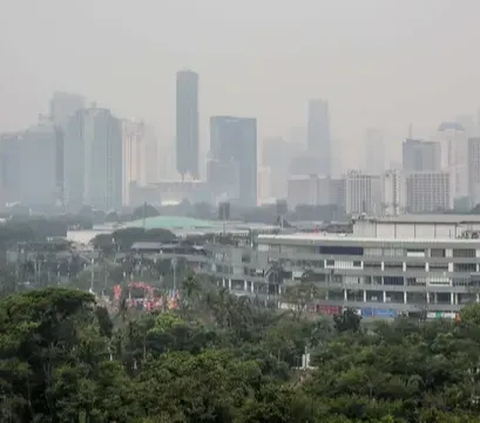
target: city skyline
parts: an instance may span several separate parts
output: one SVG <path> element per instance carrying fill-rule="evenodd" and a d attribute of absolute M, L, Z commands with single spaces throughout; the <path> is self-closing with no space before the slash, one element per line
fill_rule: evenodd
<path fill-rule="evenodd" d="M 226 112 L 239 116 L 256 116 L 259 123 L 259 140 L 269 136 L 286 136 L 292 126 L 304 125 L 307 100 L 311 98 L 325 98 L 329 101 L 332 132 L 353 153 L 345 158 L 346 167 L 352 167 L 358 155 L 357 150 L 367 127 L 381 128 L 386 144 L 391 147 L 393 140 L 406 136 L 409 123 L 413 123 L 414 137 L 429 138 L 438 122 L 466 113 L 476 114 L 480 92 L 480 63 L 474 59 L 470 46 L 480 40 L 475 21 L 480 8 L 478 2 L 467 0 L 458 8 L 458 2 L 446 0 L 425 0 L 420 3 L 371 0 L 361 3 L 350 1 L 302 1 L 300 5 L 275 3 L 275 17 L 271 15 L 268 1 L 261 6 L 248 0 L 233 14 L 224 13 L 234 5 L 228 1 L 208 0 L 200 6 L 188 0 L 170 4 L 143 0 L 140 6 L 121 1 L 101 0 L 91 4 L 89 0 L 81 6 L 70 0 L 49 0 L 40 4 L 28 4 L 30 13 L 25 14 L 21 1 L 12 3 L 8 13 L 0 19 L 1 80 L 13 82 L 0 85 L 0 131 L 12 131 L 28 125 L 44 106 L 44 99 L 55 89 L 78 92 L 113 110 L 117 116 L 141 116 L 158 130 L 159 138 L 171 140 L 175 133 L 174 73 L 187 66 L 202 75 L 200 111 L 200 138 L 203 145 L 208 145 L 208 117 Z M 19 21 L 29 30 L 18 32 L 15 23 Z M 88 3 L 96 13 L 87 13 Z"/>

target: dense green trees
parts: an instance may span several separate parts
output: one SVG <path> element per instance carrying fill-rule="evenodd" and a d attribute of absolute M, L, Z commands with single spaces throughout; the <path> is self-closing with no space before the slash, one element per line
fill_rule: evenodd
<path fill-rule="evenodd" d="M 391 423 L 416 422 L 421 423 L 478 422 L 480 418 L 480 307 L 472 306 L 463 310 L 460 321 L 416 322 L 402 318 L 390 323 L 380 322 L 364 325 L 353 311 L 347 310 L 333 321 L 291 311 L 280 312 L 258 307 L 247 299 L 233 297 L 223 290 L 218 291 L 205 288 L 199 280 L 189 276 L 183 285 L 180 308 L 174 312 L 148 313 L 123 312 L 118 315 L 96 305 L 94 297 L 82 291 L 52 288 L 17 294 L 0 299 L 0 422 L 167 423 L 279 423 L 306 422 L 347 423 L 354 422 Z M 312 369 L 300 370 L 302 353 L 310 352 Z"/>

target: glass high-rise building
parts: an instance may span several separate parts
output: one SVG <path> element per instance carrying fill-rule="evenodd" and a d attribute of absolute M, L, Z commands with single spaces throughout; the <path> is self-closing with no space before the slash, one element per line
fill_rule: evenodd
<path fill-rule="evenodd" d="M 243 118 L 228 116 L 215 116 L 210 118 L 210 158 L 209 169 L 210 181 L 215 191 L 215 185 L 219 183 L 224 185 L 225 181 L 229 181 L 230 188 L 229 192 L 238 194 L 238 198 L 231 200 L 238 200 L 239 205 L 247 207 L 253 207 L 257 205 L 257 121 L 253 118 Z M 221 168 L 225 174 L 221 177 Z M 236 175 L 235 180 L 232 180 L 232 175 Z"/>
<path fill-rule="evenodd" d="M 187 174 L 195 179 L 199 179 L 199 122 L 198 99 L 198 82 L 199 78 L 197 73 L 190 71 L 178 71 L 176 77 L 176 156 L 177 170 L 184 178 Z"/>

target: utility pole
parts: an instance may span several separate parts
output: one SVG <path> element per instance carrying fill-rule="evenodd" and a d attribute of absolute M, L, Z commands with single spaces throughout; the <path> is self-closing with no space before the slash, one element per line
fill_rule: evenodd
<path fill-rule="evenodd" d="M 176 273 L 177 259 L 175 258 L 174 257 L 171 261 L 171 265 L 173 268 L 173 290 L 176 291 Z"/>
<path fill-rule="evenodd" d="M 94 259 L 92 256 L 91 263 L 91 273 L 90 288 L 90 292 L 93 293 L 94 283 Z"/>

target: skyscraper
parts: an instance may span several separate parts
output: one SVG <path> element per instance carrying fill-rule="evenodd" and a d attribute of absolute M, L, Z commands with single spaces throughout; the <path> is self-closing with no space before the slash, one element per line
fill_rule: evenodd
<path fill-rule="evenodd" d="M 64 126 L 69 118 L 77 111 L 84 108 L 84 98 L 80 95 L 57 91 L 55 91 L 50 102 L 50 115 L 53 121 L 57 125 Z"/>
<path fill-rule="evenodd" d="M 86 110 L 85 133 L 85 203 L 105 211 L 121 209 L 122 204 L 122 137 L 120 123 L 112 114 L 110 110 L 93 107 Z"/>
<path fill-rule="evenodd" d="M 114 117 L 108 109 L 101 109 L 94 106 L 78 111 L 69 120 L 67 126 L 65 148 L 65 172 L 66 202 L 69 207 L 79 207 L 83 205 L 90 205 L 96 208 L 106 211 L 113 209 L 119 210 L 122 205 L 122 134 L 119 120 Z"/>
<path fill-rule="evenodd" d="M 472 208 L 480 203 L 480 137 L 473 137 L 468 139 L 468 164 L 469 186 L 469 203 Z"/>
<path fill-rule="evenodd" d="M 63 135 L 57 126 L 53 123 L 49 117 L 41 116 L 38 124 L 26 130 L 19 142 L 19 200 L 22 204 L 30 206 L 53 206 L 62 200 L 60 186 L 63 179 L 63 169 L 59 168 L 63 163 Z"/>
<path fill-rule="evenodd" d="M 229 192 L 238 192 L 238 200 L 240 205 L 248 207 L 256 206 L 257 202 L 257 121 L 253 118 L 243 118 L 227 116 L 215 116 L 210 118 L 210 147 L 209 182 L 215 185 L 219 182 L 223 184 L 225 180 L 229 180 L 229 185 L 234 185 L 232 190 L 228 189 Z M 231 179 L 231 174 L 238 175 L 237 181 Z M 223 177 L 218 174 L 224 172 Z"/>
<path fill-rule="evenodd" d="M 468 134 L 463 125 L 457 122 L 442 122 L 439 126 L 437 132 L 437 138 L 441 145 L 441 169 L 451 172 L 453 191 L 453 195 L 456 199 L 468 196 L 468 144 Z"/>
<path fill-rule="evenodd" d="M 317 173 L 327 176 L 331 176 L 331 150 L 330 129 L 328 107 L 328 102 L 323 100 L 315 99 L 309 101 L 308 108 L 308 125 L 307 142 L 309 153 L 316 158 L 318 165 Z"/>
<path fill-rule="evenodd" d="M 426 141 L 411 139 L 407 139 L 403 142 L 402 151 L 403 170 L 409 172 L 420 172 L 427 171 L 431 172 L 440 170 L 440 164 L 441 150 L 439 142 Z"/>
<path fill-rule="evenodd" d="M 189 175 L 196 179 L 199 179 L 199 122 L 198 99 L 198 74 L 191 71 L 178 71 L 176 77 L 176 154 L 177 170 L 183 177 Z"/>

